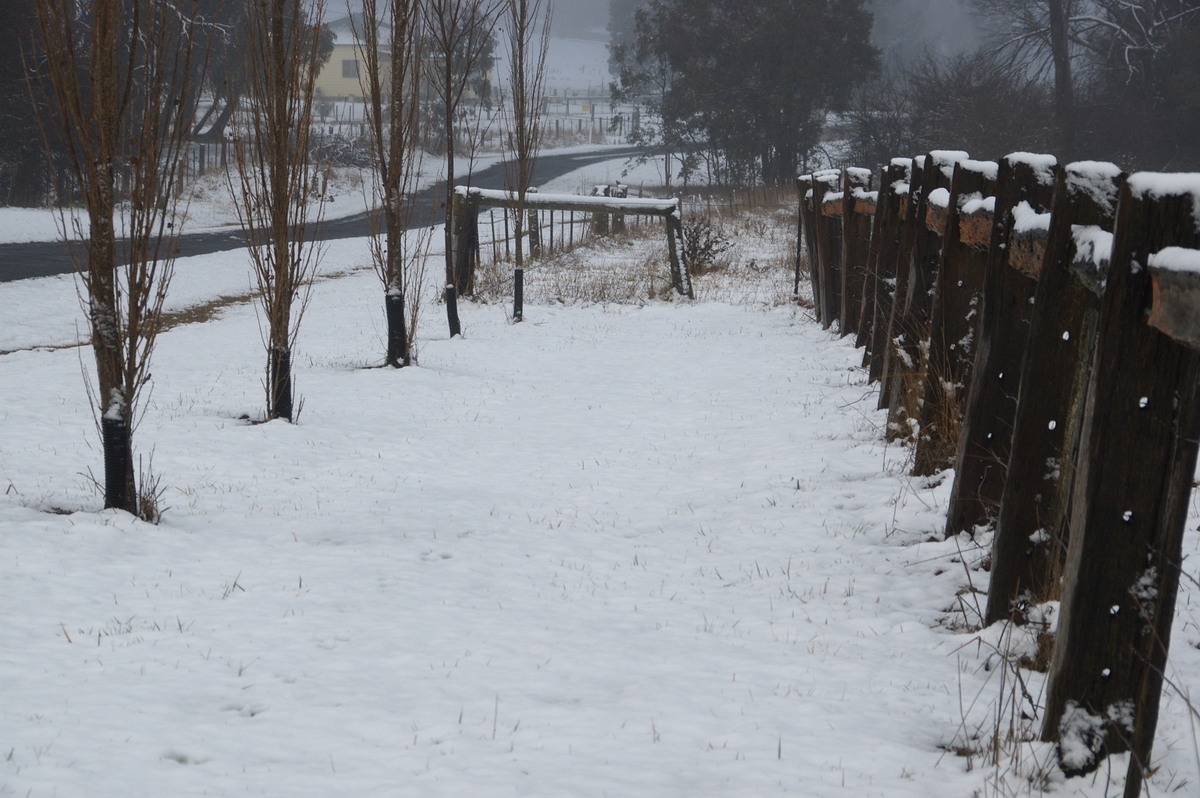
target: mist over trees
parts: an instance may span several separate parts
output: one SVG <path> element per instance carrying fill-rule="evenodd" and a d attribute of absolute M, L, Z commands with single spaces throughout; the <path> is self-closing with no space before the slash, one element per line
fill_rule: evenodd
<path fill-rule="evenodd" d="M 805 158 L 876 166 L 895 156 L 935 149 L 963 149 L 986 158 L 1017 150 L 1048 151 L 1064 159 L 1108 159 L 1133 169 L 1200 169 L 1200 0 L 876 0 L 848 3 L 698 0 L 611 0 L 609 25 L 611 62 L 619 97 L 641 100 L 651 114 L 635 132 L 633 140 L 653 147 L 660 156 L 680 158 L 685 177 L 705 167 L 718 183 L 781 182 Z M 880 51 L 878 68 L 866 35 Z"/>
<path fill-rule="evenodd" d="M 978 46 L 958 53 L 944 54 L 917 38 L 895 50 L 880 80 L 860 87 L 841 128 L 850 160 L 875 165 L 894 155 L 921 152 L 933 147 L 964 149 L 982 157 L 995 157 L 1012 150 L 1048 151 L 1063 160 L 1088 159 L 1110 160 L 1132 169 L 1182 170 L 1200 166 L 1200 0 L 967 0 L 959 4 L 976 19 Z"/>

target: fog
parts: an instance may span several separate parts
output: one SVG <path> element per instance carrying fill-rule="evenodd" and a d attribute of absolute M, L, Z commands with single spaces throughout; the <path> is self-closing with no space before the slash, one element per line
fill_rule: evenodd
<path fill-rule="evenodd" d="M 883 51 L 885 60 L 905 62 L 919 56 L 925 52 L 938 56 L 952 56 L 974 50 L 979 43 L 980 33 L 977 22 L 970 9 L 968 0 L 869 0 L 868 7 L 875 16 L 875 23 L 872 33 L 872 42 Z"/>

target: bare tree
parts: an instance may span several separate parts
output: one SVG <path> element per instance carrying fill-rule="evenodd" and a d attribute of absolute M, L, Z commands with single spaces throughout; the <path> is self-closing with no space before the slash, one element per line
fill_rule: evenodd
<path fill-rule="evenodd" d="M 1157 64 L 1179 34 L 1200 19 L 1200 3 L 1196 0 L 975 0 L 980 12 L 989 23 L 992 50 L 996 57 L 1054 84 L 1055 114 L 1060 146 L 1069 154 L 1077 140 L 1076 99 L 1080 86 L 1095 83 L 1103 73 L 1121 72 L 1124 83 L 1142 85 L 1149 94 L 1161 93 L 1164 76 Z"/>
<path fill-rule="evenodd" d="M 532 185 L 533 172 L 541 145 L 543 131 L 541 123 L 544 97 L 545 63 L 549 42 L 553 0 L 506 0 L 505 18 L 511 110 L 512 114 L 509 147 L 512 157 L 505 161 L 506 183 L 517 199 L 514 223 L 515 238 L 514 305 L 513 319 L 518 322 L 523 319 L 523 241 L 526 197 Z"/>
<path fill-rule="evenodd" d="M 457 293 L 469 293 L 471 289 L 471 274 L 459 274 L 455 268 L 453 248 L 453 191 L 455 183 L 456 132 L 459 109 L 479 69 L 489 61 L 493 46 L 493 32 L 497 18 L 505 0 L 426 0 L 423 6 L 429 49 L 427 55 L 430 65 L 426 80 L 440 104 L 445 132 L 446 191 L 445 198 L 445 259 L 446 285 L 453 285 Z"/>
<path fill-rule="evenodd" d="M 383 236 L 372 236 L 371 243 L 373 261 L 384 288 L 387 325 L 386 364 L 398 368 L 412 364 L 411 343 L 417 317 L 428 235 L 421 231 L 407 232 L 414 215 L 414 191 L 420 165 L 419 137 L 420 131 L 419 95 L 422 76 L 422 0 L 362 0 L 361 30 L 356 30 L 365 69 L 359 74 L 366 103 L 366 120 L 371 146 L 372 160 L 378 172 L 377 192 L 381 208 Z M 411 303 L 411 322 L 406 315 L 406 302 Z"/>
<path fill-rule="evenodd" d="M 190 128 L 190 104 L 183 101 L 193 69 L 193 16 L 183 10 L 184 2 L 170 3 L 147 0 L 40 0 L 35 6 L 44 59 L 33 66 L 41 73 L 34 90 L 46 100 L 41 120 L 47 142 L 54 135 L 65 147 L 65 160 L 88 213 L 87 229 L 63 222 L 79 278 L 94 353 L 96 384 L 90 387 L 103 444 L 105 507 L 124 510 L 157 521 L 155 486 L 144 473 L 140 492 L 135 480 L 132 441 L 140 394 L 150 379 L 149 364 L 162 323 L 162 310 L 173 269 L 177 186 L 183 161 L 181 156 Z"/>
<path fill-rule="evenodd" d="M 237 178 L 230 176 L 234 204 L 250 253 L 258 298 L 263 313 L 264 339 L 268 355 L 266 378 L 267 419 L 294 419 L 292 352 L 320 252 L 312 240 L 321 217 L 321 203 L 313 201 L 314 162 L 310 145 L 316 77 L 320 66 L 320 31 L 316 24 L 324 15 L 324 0 L 265 0 L 245 4 L 245 22 L 248 47 L 245 57 L 247 107 L 235 124 L 234 148 Z"/>

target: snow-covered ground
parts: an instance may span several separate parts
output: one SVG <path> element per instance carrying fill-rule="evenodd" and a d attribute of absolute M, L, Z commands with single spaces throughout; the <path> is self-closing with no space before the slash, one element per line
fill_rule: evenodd
<path fill-rule="evenodd" d="M 1093 778 L 1063 781 L 1043 744 L 1005 744 L 998 765 L 977 753 L 1031 708 L 999 650 L 1023 650 L 1002 628 L 971 631 L 987 582 L 982 545 L 939 537 L 950 481 L 906 478 L 907 451 L 882 443 L 883 419 L 851 343 L 822 330 L 789 296 L 790 216 L 766 214 L 728 225 L 740 246 L 730 271 L 698 278 L 695 304 L 632 294 L 622 303 L 558 299 L 565 269 L 586 268 L 613 281 L 663 275 L 661 241 L 612 245 L 530 269 L 526 323 L 511 325 L 506 302 L 464 303 L 465 337 L 448 340 L 441 308 L 426 303 L 418 338 L 419 367 L 381 370 L 382 302 L 363 239 L 330 244 L 299 338 L 296 386 L 305 403 L 298 424 L 244 422 L 261 413 L 264 356 L 253 304 L 231 303 L 209 321 L 178 326 L 162 335 L 136 444 L 165 486 L 166 519 L 156 527 L 101 510 L 88 476 L 102 467 L 81 373 L 89 352 L 72 346 L 81 317 L 72 277 L 4 285 L 0 355 L 0 607 L 0 795 L 28 796 L 771 796 L 920 798 L 1041 794 L 1043 772 L 1050 794 L 1093 798 L 1118 793 L 1125 759 Z M 1151 794 L 1195 794 L 1200 775 L 1190 712 L 1178 692 L 1166 694 Z M 180 309 L 248 289 L 245 256 L 227 252 L 180 262 L 171 307 Z M 1183 692 L 1198 684 L 1198 592 L 1187 582 L 1180 597 L 1169 678 Z M 1041 700 L 1042 676 L 1020 671 L 1033 703 Z M 603 166 L 555 185 L 603 183 Z"/>

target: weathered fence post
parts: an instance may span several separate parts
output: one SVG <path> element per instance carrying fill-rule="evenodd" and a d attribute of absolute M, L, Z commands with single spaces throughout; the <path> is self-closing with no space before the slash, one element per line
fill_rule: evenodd
<path fill-rule="evenodd" d="M 622 234 L 626 232 L 626 220 L 625 215 L 617 213 L 611 217 L 611 229 L 614 234 Z M 628 186 L 619 183 L 610 187 L 609 197 L 623 199 L 628 198 Z"/>
<path fill-rule="evenodd" d="M 529 256 L 531 260 L 538 257 L 542 254 L 542 243 L 540 215 L 538 209 L 532 208 L 527 211 L 527 224 L 529 239 Z"/>
<path fill-rule="evenodd" d="M 686 249 L 680 212 L 676 212 L 665 218 L 667 231 L 670 268 L 673 286 L 677 293 L 690 299 L 694 297 L 686 255 Z"/>
<path fill-rule="evenodd" d="M 852 333 L 856 335 L 856 347 L 858 343 L 865 293 L 866 281 L 865 274 L 870 241 L 871 225 L 873 216 L 859 211 L 858 203 L 871 186 L 872 176 L 868 169 L 848 168 L 843 171 L 841 209 L 842 243 L 839 268 L 842 278 L 839 334 L 843 337 Z"/>
<path fill-rule="evenodd" d="M 1013 210 L 1023 201 L 1039 212 L 1048 211 L 1052 200 L 1056 162 L 1054 157 L 1015 153 L 1001 160 L 988 249 L 978 342 L 956 460 L 955 477 L 947 515 L 946 538 L 965 532 L 973 533 L 978 527 L 995 521 L 1000 505 L 1011 445 L 1022 361 L 1025 355 L 1037 283 L 1036 278 L 1010 265 Z"/>
<path fill-rule="evenodd" d="M 837 318 L 840 310 L 840 293 L 841 289 L 840 270 L 841 229 L 840 220 L 825 214 L 826 201 L 830 194 L 836 192 L 841 180 L 841 170 L 824 170 L 813 174 L 813 199 L 814 265 L 818 273 L 817 284 L 820 288 L 820 295 L 815 299 L 820 321 L 824 329 L 829 329 Z"/>
<path fill-rule="evenodd" d="M 451 338 L 461 335 L 461 325 L 458 311 L 457 296 L 457 292 L 454 285 L 449 284 L 445 286 L 444 295 L 444 300 L 446 304 L 449 324 L 449 333 Z"/>
<path fill-rule="evenodd" d="M 606 235 L 610 232 L 610 214 L 602 212 L 593 213 L 592 220 L 592 233 L 597 236 Z M 592 187 L 590 195 L 594 197 L 610 197 L 610 187 L 606 185 L 597 185 Z"/>
<path fill-rule="evenodd" d="M 924 389 L 923 359 L 922 348 L 928 340 L 931 297 L 941 252 L 942 236 L 930 223 L 929 195 L 940 188 L 949 188 L 955 163 L 968 157 L 964 151 L 934 151 L 922 159 L 922 172 L 919 195 L 914 197 L 913 238 L 911 253 L 906 264 L 901 264 L 900 269 L 907 272 L 904 294 L 897 293 L 895 310 L 896 318 L 891 331 L 894 361 L 890 386 L 888 430 L 889 439 L 915 437 Z"/>
<path fill-rule="evenodd" d="M 1125 798 L 1137 798 L 1150 756 L 1181 568 L 1183 533 L 1192 489 L 1200 434 L 1200 353 L 1171 336 L 1190 334 L 1172 328 L 1168 306 L 1181 301 L 1191 319 L 1200 312 L 1195 296 L 1168 284 L 1171 269 L 1200 270 L 1200 253 L 1193 251 L 1178 259 L 1155 255 L 1167 247 L 1200 247 L 1200 176 L 1138 173 L 1122 187 L 1107 286 L 1102 302 L 1070 519 L 1070 541 L 1058 635 L 1049 677 L 1044 737 L 1059 741 L 1060 764 L 1067 774 L 1091 771 L 1105 754 L 1132 750 Z"/>
<path fill-rule="evenodd" d="M 820 318 L 819 303 L 819 272 L 816 261 L 813 201 L 814 178 L 811 174 L 797 177 L 797 191 L 799 199 L 799 213 L 796 261 L 794 279 L 793 298 L 798 301 L 803 256 L 807 256 L 810 278 L 810 285 L 818 319 Z"/>
<path fill-rule="evenodd" d="M 904 304 L 908 289 L 909 262 L 916 239 L 918 226 L 917 215 L 920 197 L 923 193 L 923 185 L 925 156 L 920 156 L 910 161 L 909 178 L 903 195 L 900 199 L 898 241 L 893 264 L 894 282 L 891 293 L 891 308 L 885 325 L 883 359 L 879 376 L 880 386 L 878 409 L 889 409 L 888 440 L 898 437 L 889 424 L 895 417 L 892 412 L 892 406 L 897 399 L 895 390 L 897 370 L 904 367 L 900 357 L 900 328 Z"/>
<path fill-rule="evenodd" d="M 928 343 L 924 348 L 924 397 L 920 405 L 919 432 L 913 470 L 914 475 L 928 476 L 952 467 L 957 450 L 975 346 L 991 225 L 991 213 L 981 213 L 984 199 L 994 197 L 998 168 L 996 162 L 961 160 L 955 166 L 949 191 L 937 190 L 928 197 L 927 223 L 931 228 L 942 227 L 941 256 L 937 267 L 929 313 Z"/>
<path fill-rule="evenodd" d="M 477 191 L 467 190 L 465 194 L 455 192 L 453 196 L 455 228 L 454 245 L 454 271 L 447 283 L 455 286 L 457 292 L 465 296 L 473 294 L 474 277 L 478 260 L 479 242 L 478 228 L 480 209 L 480 197 Z"/>
<path fill-rule="evenodd" d="M 869 376 L 870 382 L 879 382 L 887 357 L 888 328 L 895 294 L 896 265 L 903 237 L 903 223 L 908 201 L 912 159 L 896 158 L 883 171 L 873 228 L 868 266 L 868 289 L 873 297 L 871 326 Z"/>
<path fill-rule="evenodd" d="M 1090 374 L 1101 291 L 1108 258 L 1106 232 L 1112 228 L 1121 173 L 1115 165 L 1086 163 L 1068 165 L 1058 177 L 1048 229 L 1042 226 L 1047 220 L 1027 202 L 1016 205 L 1009 243 L 1009 265 L 1037 279 L 1036 294 L 1026 352 L 1019 378 L 1020 389 L 1013 419 L 1012 442 L 993 543 L 992 573 L 985 619 L 990 623 L 1004 618 L 1023 619 L 1024 608 L 1055 597 L 1067 544 L 1067 523 L 1078 436 Z M 1075 227 L 1089 234 L 1077 239 Z"/>

